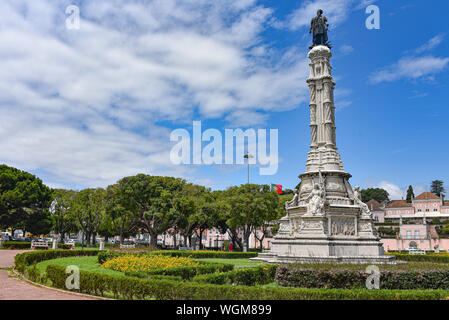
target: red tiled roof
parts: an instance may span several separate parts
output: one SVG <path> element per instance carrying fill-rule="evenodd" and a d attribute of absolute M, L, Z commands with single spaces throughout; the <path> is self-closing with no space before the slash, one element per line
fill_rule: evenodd
<path fill-rule="evenodd" d="M 408 207 L 412 207 L 412 204 L 407 202 L 406 200 L 394 200 L 390 202 L 389 202 L 386 207 L 389 208 L 393 208 Z"/>
<path fill-rule="evenodd" d="M 436 195 L 430 192 L 423 192 L 423 193 L 416 197 L 415 196 L 415 200 L 421 200 L 436 199 L 436 200 L 441 198 Z"/>
<path fill-rule="evenodd" d="M 372 211 L 382 210 L 381 209 L 381 203 L 380 203 L 376 200 L 374 199 L 372 199 L 365 203 L 367 204 L 369 209 Z"/>

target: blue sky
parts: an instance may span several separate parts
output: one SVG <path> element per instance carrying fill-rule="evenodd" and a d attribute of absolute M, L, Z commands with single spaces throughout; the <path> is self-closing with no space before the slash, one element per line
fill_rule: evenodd
<path fill-rule="evenodd" d="M 364 187 L 385 187 L 394 198 L 400 198 L 410 183 L 417 193 L 426 190 L 433 179 L 448 181 L 449 139 L 447 97 L 449 78 L 449 35 L 447 23 L 440 13 L 449 10 L 449 2 L 442 0 L 427 2 L 416 0 L 375 1 L 349 0 L 283 1 L 231 0 L 222 1 L 140 0 L 91 0 L 87 1 L 5 0 L 0 3 L 0 136 L 0 162 L 35 173 L 52 187 L 76 188 L 105 186 L 125 176 L 141 173 L 176 176 L 217 189 L 246 183 L 246 167 L 240 165 L 216 166 L 173 165 L 169 160 L 171 131 L 178 128 L 191 129 L 192 121 L 201 120 L 204 129 L 214 128 L 224 133 L 226 127 L 279 129 L 279 170 L 274 176 L 261 176 L 255 165 L 251 171 L 251 181 L 257 183 L 276 183 L 292 189 L 298 182 L 297 176 L 304 171 L 310 137 L 309 128 L 308 93 L 305 81 L 308 75 L 307 47 L 311 44 L 307 26 L 318 8 L 322 8 L 329 19 L 333 57 L 331 62 L 336 83 L 336 102 L 337 143 L 346 171 L 354 175 L 350 183 Z M 71 4 L 79 5 L 81 21 L 80 30 L 67 30 L 65 8 Z M 365 8 L 372 3 L 380 8 L 380 30 L 367 30 Z"/>

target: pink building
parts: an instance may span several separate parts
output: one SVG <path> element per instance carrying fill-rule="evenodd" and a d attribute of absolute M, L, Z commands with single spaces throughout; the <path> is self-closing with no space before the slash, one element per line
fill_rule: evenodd
<path fill-rule="evenodd" d="M 400 218 L 407 219 L 421 220 L 424 218 L 430 221 L 434 218 L 449 218 L 449 201 L 445 201 L 443 197 L 439 197 L 432 193 L 428 192 L 425 192 L 414 198 L 410 204 L 404 200 L 395 200 L 388 202 L 380 203 L 373 199 L 367 202 L 368 207 L 372 210 L 374 220 L 381 223 L 389 221 L 392 222 L 398 222 Z"/>

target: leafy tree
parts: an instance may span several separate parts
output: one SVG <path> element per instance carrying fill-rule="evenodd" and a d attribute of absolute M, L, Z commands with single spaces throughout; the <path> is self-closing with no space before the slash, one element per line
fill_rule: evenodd
<path fill-rule="evenodd" d="M 286 196 L 278 196 L 278 200 L 277 204 L 273 202 L 269 201 L 265 201 L 265 206 L 262 211 L 261 215 L 257 216 L 256 221 L 254 234 L 256 239 L 260 242 L 260 248 L 263 249 L 263 240 L 268 236 L 270 232 L 277 232 L 279 227 L 276 221 L 282 217 L 285 213 L 285 202 Z M 292 198 L 293 194 L 291 193 L 286 197 Z M 261 234 L 260 234 L 256 231 L 261 231 Z"/>
<path fill-rule="evenodd" d="M 0 165 L 0 226 L 4 228 L 11 227 L 12 233 L 17 229 L 21 228 L 25 232 L 26 228 L 32 228 L 27 230 L 42 233 L 48 233 L 46 225 L 48 217 L 48 210 L 51 199 L 51 190 L 43 184 L 41 180 L 33 175 L 15 168 L 4 165 Z"/>
<path fill-rule="evenodd" d="M 433 180 L 431 184 L 431 192 L 439 196 L 442 194 L 444 195 L 445 191 L 444 185 L 443 181 L 439 180 Z"/>
<path fill-rule="evenodd" d="M 367 202 L 372 199 L 374 199 L 379 202 L 386 201 L 384 200 L 389 200 L 389 193 L 385 190 L 381 188 L 367 188 L 369 189 L 365 189 L 361 190 L 361 194 L 362 200 L 363 202 Z"/>
<path fill-rule="evenodd" d="M 204 187 L 192 184 L 185 184 L 181 193 L 173 199 L 173 211 L 174 215 L 173 223 L 173 227 L 175 234 L 175 240 L 178 231 L 184 238 L 184 244 L 187 245 L 187 243 L 192 244 L 191 241 L 193 233 L 197 230 L 201 215 L 197 214 L 201 209 L 201 205 L 204 201 L 205 195 L 210 193 L 210 191 Z"/>
<path fill-rule="evenodd" d="M 203 194 L 199 204 L 199 209 L 191 216 L 191 220 L 194 224 L 198 234 L 199 238 L 200 248 L 203 248 L 202 240 L 204 232 L 208 229 L 212 228 L 217 225 L 217 224 L 220 219 L 220 217 L 229 212 L 229 206 L 223 201 L 218 198 L 215 198 L 213 194 L 209 192 Z"/>
<path fill-rule="evenodd" d="M 123 244 L 125 238 L 135 233 L 138 229 L 139 217 L 135 209 L 135 204 L 125 191 L 125 185 L 119 183 L 109 186 L 106 191 L 106 213 L 104 221 L 101 225 L 100 233 L 102 229 L 106 234 L 115 235 L 119 235 L 121 244 Z"/>
<path fill-rule="evenodd" d="M 407 193 L 406 200 L 408 203 L 412 203 L 412 199 L 415 197 L 413 189 L 414 188 L 410 185 L 408 188 Z"/>
<path fill-rule="evenodd" d="M 50 207 L 52 226 L 53 231 L 54 231 L 61 236 L 61 240 L 64 241 L 65 235 L 77 229 L 75 221 L 74 216 L 71 211 L 71 207 L 76 192 L 72 190 L 56 189 L 53 192 L 53 200 Z"/>
<path fill-rule="evenodd" d="M 226 223 L 231 231 L 232 229 L 235 237 L 235 230 L 241 231 L 243 238 L 243 251 L 247 251 L 249 244 L 249 236 L 254 232 L 255 228 L 262 225 L 261 221 L 265 220 L 273 214 L 274 217 L 278 214 L 279 206 L 279 198 L 277 194 L 271 191 L 269 186 L 265 185 L 248 184 L 238 187 L 231 187 L 225 191 L 226 199 L 230 209 L 228 213 L 229 216 Z M 269 211 L 275 211 L 274 214 Z"/>
<path fill-rule="evenodd" d="M 95 239 L 105 215 L 106 195 L 105 190 L 101 188 L 95 189 L 90 188 L 79 191 L 75 194 L 71 205 L 72 209 L 71 210 L 74 216 L 74 219 L 78 228 L 82 230 L 87 241 L 87 246 L 90 246 L 92 236 L 92 244 L 95 245 Z"/>
<path fill-rule="evenodd" d="M 52 223 L 51 216 L 48 210 L 28 210 L 28 215 L 26 221 L 24 224 L 24 230 L 26 230 L 33 234 L 49 234 L 52 228 Z"/>
<path fill-rule="evenodd" d="M 182 179 L 176 178 L 155 176 L 151 176 L 143 174 L 124 178 L 119 181 L 120 189 L 130 200 L 129 205 L 129 209 L 136 213 L 139 217 L 140 224 L 150 235 L 150 245 L 155 247 L 157 244 L 157 239 L 158 235 L 163 234 L 172 226 L 175 215 L 173 208 L 174 199 L 181 193 L 186 182 Z"/>

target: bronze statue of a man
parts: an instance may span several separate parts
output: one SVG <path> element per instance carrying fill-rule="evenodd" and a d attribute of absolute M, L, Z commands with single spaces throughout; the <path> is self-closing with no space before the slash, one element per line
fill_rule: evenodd
<path fill-rule="evenodd" d="M 323 45 L 330 47 L 328 43 L 327 28 L 329 26 L 327 22 L 327 18 L 323 15 L 323 10 L 319 9 L 317 12 L 317 16 L 313 18 L 311 22 L 311 26 L 309 32 L 311 34 L 313 30 L 313 42 L 312 46 L 309 47 L 310 49 L 314 47 L 314 46 Z"/>

